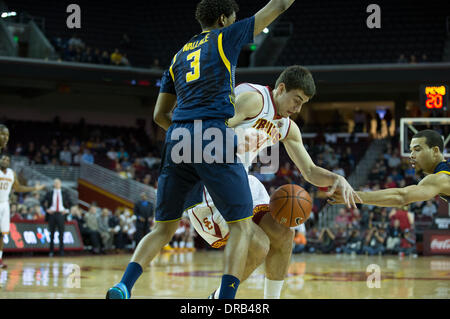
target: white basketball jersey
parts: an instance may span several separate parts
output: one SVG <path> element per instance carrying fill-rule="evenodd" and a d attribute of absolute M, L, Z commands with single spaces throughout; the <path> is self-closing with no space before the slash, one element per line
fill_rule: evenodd
<path fill-rule="evenodd" d="M 244 141 L 245 137 L 242 135 L 252 134 L 257 135 L 257 142 L 251 150 L 244 153 L 237 154 L 247 170 L 251 166 L 254 159 L 255 159 L 259 152 L 268 147 L 274 145 L 287 136 L 290 126 L 290 118 L 282 118 L 277 115 L 272 95 L 271 88 L 255 84 L 244 83 L 239 85 L 235 89 L 236 96 L 244 92 L 257 92 L 263 96 L 263 106 L 261 112 L 255 117 L 247 119 L 236 126 L 235 130 L 239 141 Z"/>
<path fill-rule="evenodd" d="M 12 186 L 14 182 L 14 173 L 12 169 L 8 168 L 7 169 L 5 174 L 1 169 L 0 172 L 0 203 L 9 201 L 9 197 Z"/>

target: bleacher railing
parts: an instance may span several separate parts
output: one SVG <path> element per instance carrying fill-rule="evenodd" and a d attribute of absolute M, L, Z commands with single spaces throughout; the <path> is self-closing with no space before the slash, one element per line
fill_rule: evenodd
<path fill-rule="evenodd" d="M 156 191 L 153 187 L 143 184 L 131 179 L 125 179 L 123 178 L 115 172 L 95 164 L 81 163 L 80 178 L 109 192 L 115 195 L 128 200 L 134 203 L 140 200 L 140 194 L 144 192 L 147 194 L 149 201 L 156 203 Z"/>
<path fill-rule="evenodd" d="M 38 183 L 47 185 L 46 192 L 53 187 L 53 179 L 39 172 L 32 167 L 27 165 L 27 160 L 15 160 L 11 162 L 11 167 L 16 173 L 19 178 L 21 177 L 25 179 L 29 187 Z M 64 181 L 62 184 L 62 188 L 66 190 L 71 198 L 72 203 L 78 203 L 78 192 L 74 189 L 70 187 L 65 186 Z"/>

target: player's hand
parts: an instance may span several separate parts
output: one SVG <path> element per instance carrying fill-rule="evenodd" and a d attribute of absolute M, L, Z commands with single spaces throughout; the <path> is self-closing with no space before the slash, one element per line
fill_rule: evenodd
<path fill-rule="evenodd" d="M 339 176 L 334 183 L 331 188 L 326 194 L 328 196 L 333 198 L 333 200 L 327 202 L 334 204 L 346 204 L 348 208 L 352 207 L 356 208 L 356 202 L 362 203 L 361 199 L 353 189 L 344 177 Z M 339 192 L 337 194 L 336 191 L 338 188 Z M 332 196 L 336 194 L 336 196 Z"/>
<path fill-rule="evenodd" d="M 239 142 L 237 150 L 237 154 L 241 154 L 249 152 L 256 152 L 268 139 L 268 137 L 263 133 L 254 129 L 249 129 L 251 130 L 246 130 L 243 140 Z"/>
<path fill-rule="evenodd" d="M 46 185 L 44 184 L 40 185 L 39 183 L 36 183 L 35 187 L 35 191 L 39 191 L 44 189 L 45 187 L 46 189 Z"/>

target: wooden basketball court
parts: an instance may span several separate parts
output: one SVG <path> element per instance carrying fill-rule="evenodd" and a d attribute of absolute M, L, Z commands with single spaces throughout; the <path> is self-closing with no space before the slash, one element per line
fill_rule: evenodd
<path fill-rule="evenodd" d="M 296 299 L 335 298 L 450 298 L 450 258 L 442 256 L 414 258 L 410 257 L 384 256 L 369 257 L 363 256 L 302 254 L 293 255 L 289 270 L 289 274 L 282 292 L 282 298 Z M 0 299 L 22 298 L 31 299 L 79 299 L 104 298 L 108 288 L 119 281 L 130 258 L 130 254 L 96 256 L 88 255 L 57 257 L 8 257 L 3 260 L 9 267 L 0 271 Z M 219 284 L 221 273 L 223 251 L 197 251 L 192 252 L 160 254 L 145 271 L 133 289 L 132 298 L 206 298 Z M 240 286 L 237 298 L 262 299 L 264 282 L 263 267 L 260 267 L 249 280 Z M 376 288 L 376 280 L 371 280 L 377 268 L 380 272 L 380 287 Z"/>

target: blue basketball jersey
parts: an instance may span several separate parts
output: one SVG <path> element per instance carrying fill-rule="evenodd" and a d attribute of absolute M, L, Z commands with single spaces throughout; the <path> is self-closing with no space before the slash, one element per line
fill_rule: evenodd
<path fill-rule="evenodd" d="M 445 162 L 442 162 L 438 164 L 434 171 L 434 174 L 445 174 L 450 175 L 450 159 Z M 440 195 L 441 198 L 450 203 L 450 196 L 442 195 Z"/>
<path fill-rule="evenodd" d="M 225 28 L 202 32 L 194 37 L 177 52 L 173 59 L 170 67 L 163 75 L 160 92 L 177 94 L 177 106 L 173 112 L 172 121 L 189 121 L 207 119 L 227 119 L 234 116 L 234 103 L 235 71 L 240 51 L 244 45 L 253 42 L 254 26 L 254 16 L 235 23 Z"/>

